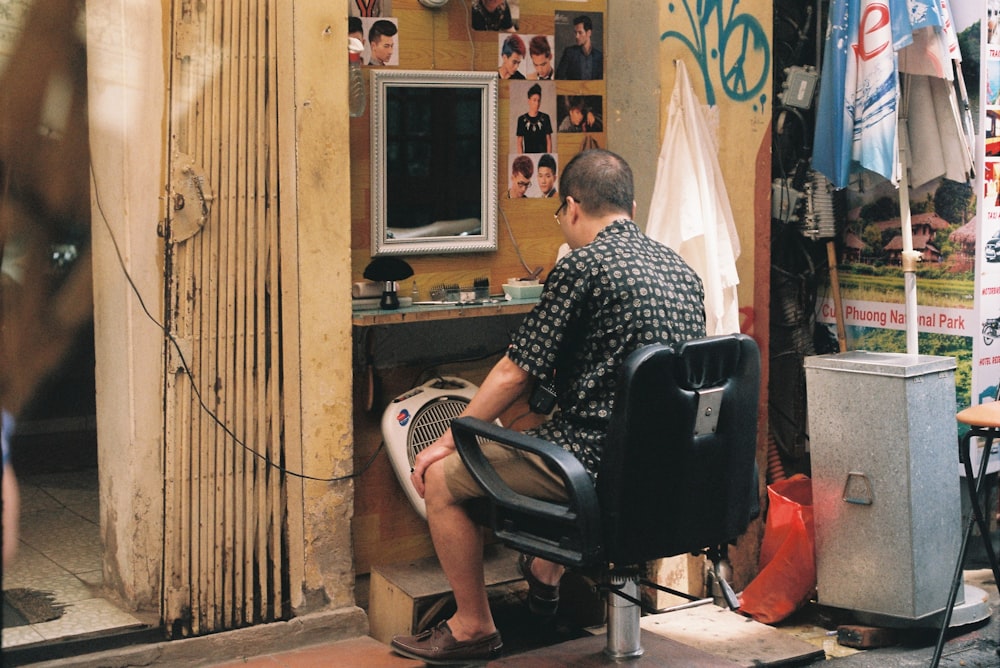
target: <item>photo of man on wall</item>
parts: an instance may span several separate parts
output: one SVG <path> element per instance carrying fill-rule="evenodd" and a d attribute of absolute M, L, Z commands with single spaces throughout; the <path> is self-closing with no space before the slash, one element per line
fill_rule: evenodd
<path fill-rule="evenodd" d="M 554 82 L 511 81 L 510 86 L 511 114 L 510 123 L 511 136 L 510 152 L 532 154 L 549 153 L 556 151 L 555 130 L 556 103 L 555 86 Z"/>
<path fill-rule="evenodd" d="M 516 8 L 516 3 L 511 0 L 474 0 L 470 11 L 471 19 L 471 26 L 473 30 L 484 31 L 511 32 L 516 31 L 516 13 L 512 10 Z"/>
<path fill-rule="evenodd" d="M 556 12 L 555 25 L 555 32 L 557 51 L 562 51 L 557 63 L 556 80 L 600 80 L 604 78 L 604 69 L 603 52 L 601 48 L 603 37 L 603 15 L 599 13 L 580 13 Z"/>
<path fill-rule="evenodd" d="M 398 18 L 382 18 L 380 19 L 361 19 L 366 26 L 367 41 L 366 48 L 367 55 L 366 64 L 377 67 L 386 66 L 398 66 L 399 62 L 398 47 Z"/>

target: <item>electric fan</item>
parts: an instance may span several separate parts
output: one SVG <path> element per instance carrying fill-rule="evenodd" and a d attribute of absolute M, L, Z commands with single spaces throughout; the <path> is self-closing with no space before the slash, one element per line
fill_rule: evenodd
<path fill-rule="evenodd" d="M 410 480 L 410 472 L 417 454 L 436 440 L 450 427 L 451 421 L 463 411 L 479 387 L 459 377 L 443 376 L 431 380 L 404 393 L 391 401 L 382 415 L 381 426 L 383 437 L 392 467 L 403 489 L 417 512 L 426 519 L 426 510 L 424 501 L 416 492 Z"/>

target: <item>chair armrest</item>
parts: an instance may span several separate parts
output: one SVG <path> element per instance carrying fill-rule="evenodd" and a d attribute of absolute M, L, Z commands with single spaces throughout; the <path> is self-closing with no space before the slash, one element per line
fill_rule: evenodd
<path fill-rule="evenodd" d="M 500 539 L 517 548 L 567 565 L 578 566 L 590 565 L 603 550 L 599 507 L 596 489 L 581 462 L 569 452 L 550 442 L 474 418 L 462 417 L 452 421 L 452 431 L 459 454 L 474 480 L 483 488 L 493 505 L 494 531 Z M 517 492 L 504 482 L 481 450 L 480 438 L 539 455 L 563 481 L 568 497 L 565 503 L 540 500 Z"/>

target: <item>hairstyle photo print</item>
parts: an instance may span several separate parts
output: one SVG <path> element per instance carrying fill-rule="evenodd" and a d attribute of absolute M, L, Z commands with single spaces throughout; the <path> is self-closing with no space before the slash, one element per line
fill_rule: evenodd
<path fill-rule="evenodd" d="M 523 36 L 528 48 L 526 79 L 542 81 L 555 79 L 554 35 L 535 34 Z"/>
<path fill-rule="evenodd" d="M 537 189 L 528 193 L 529 197 L 550 198 L 556 198 L 558 195 L 558 167 L 556 155 L 548 153 L 544 153 L 536 157 L 535 165 Z"/>
<path fill-rule="evenodd" d="M 510 33 L 503 35 L 498 35 L 498 73 L 501 80 L 525 80 L 528 67 L 527 45 L 522 36 L 516 33 Z"/>
<path fill-rule="evenodd" d="M 586 133 L 603 131 L 602 97 L 598 95 L 559 95 L 557 100 L 558 118 L 558 126 L 557 131 L 561 133 Z"/>
<path fill-rule="evenodd" d="M 365 43 L 364 62 L 371 66 L 398 66 L 399 62 L 398 43 L 398 18 L 363 18 L 362 22 L 365 33 Z"/>
<path fill-rule="evenodd" d="M 510 81 L 509 153 L 551 153 L 557 150 L 555 133 L 556 123 L 557 101 L 555 83 L 550 81 L 518 81 Z"/>
<path fill-rule="evenodd" d="M 598 12 L 576 12 L 556 11 L 555 16 L 555 41 L 557 57 L 555 78 L 559 80 L 604 80 L 603 36 L 603 14 Z"/>
<path fill-rule="evenodd" d="M 528 191 L 534 186 L 535 167 L 531 157 L 527 155 L 516 155 L 512 154 L 509 160 L 510 164 L 509 172 L 509 186 L 505 196 L 509 199 L 515 199 L 526 198 Z"/>
<path fill-rule="evenodd" d="M 481 31 L 516 32 L 518 28 L 519 9 L 518 0 L 472 0 L 470 11 L 470 23 L 473 30 Z"/>
<path fill-rule="evenodd" d="M 391 16 L 392 12 L 391 0 L 349 0 L 350 17 L 374 17 Z"/>

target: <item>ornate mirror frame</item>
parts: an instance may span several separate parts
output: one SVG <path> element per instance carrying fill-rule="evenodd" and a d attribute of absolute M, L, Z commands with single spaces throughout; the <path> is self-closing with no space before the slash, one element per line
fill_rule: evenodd
<path fill-rule="evenodd" d="M 371 68 L 371 250 L 373 256 L 479 252 L 497 250 L 498 141 L 498 78 L 496 72 L 379 69 Z"/>

